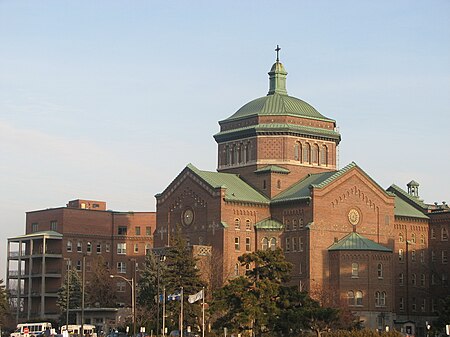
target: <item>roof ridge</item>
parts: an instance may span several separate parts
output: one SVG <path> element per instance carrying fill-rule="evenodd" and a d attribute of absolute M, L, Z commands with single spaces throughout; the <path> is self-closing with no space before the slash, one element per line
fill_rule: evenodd
<path fill-rule="evenodd" d="M 418 206 L 423 209 L 428 209 L 428 205 L 423 201 L 418 198 L 411 195 L 404 190 L 400 187 L 395 184 L 391 184 L 391 185 L 388 189 L 388 191 L 391 187 L 394 191 L 400 192 L 399 193 L 404 196 L 409 200 L 413 202 Z"/>

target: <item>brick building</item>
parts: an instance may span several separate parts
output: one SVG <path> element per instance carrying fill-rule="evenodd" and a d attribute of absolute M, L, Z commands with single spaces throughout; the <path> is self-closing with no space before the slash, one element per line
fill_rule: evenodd
<path fill-rule="evenodd" d="M 156 216 L 154 212 L 120 212 L 107 210 L 105 202 L 88 200 L 72 200 L 64 207 L 26 212 L 26 235 L 8 239 L 7 273 L 7 286 L 10 293 L 17 320 L 44 319 L 58 319 L 59 309 L 56 304 L 58 297 L 57 293 L 64 279 L 68 263 L 81 273 L 84 259 L 87 279 L 97 257 L 102 256 L 112 273 L 121 275 L 128 279 L 133 278 L 135 263 L 142 263 L 146 254 L 152 247 Z M 130 290 L 126 282 L 118 277 L 117 286 L 118 304 L 130 304 Z"/>
<path fill-rule="evenodd" d="M 245 273 L 236 259 L 242 254 L 260 249 L 283 248 L 287 259 L 293 264 L 293 283 L 319 298 L 327 295 L 337 306 L 345 305 L 359 314 L 366 327 L 379 329 L 396 328 L 423 336 L 425 332 L 425 321 L 432 321 L 443 294 L 450 294 L 448 264 L 450 211 L 448 205 L 429 205 L 420 200 L 417 182 L 411 181 L 406 191 L 394 185 L 385 190 L 354 162 L 340 169 L 337 166 L 337 148 L 341 138 L 334 120 L 324 116 L 309 104 L 287 94 L 286 85 L 287 72 L 277 58 L 269 73 L 269 91 L 267 95 L 250 101 L 229 117 L 219 122 L 220 130 L 214 137 L 218 145 L 218 172 L 203 171 L 191 164 L 187 165 L 162 193 L 156 195 L 157 209 L 155 247 L 170 246 L 170 237 L 179 230 L 191 245 L 211 246 L 212 287 L 220 285 L 228 279 Z"/>

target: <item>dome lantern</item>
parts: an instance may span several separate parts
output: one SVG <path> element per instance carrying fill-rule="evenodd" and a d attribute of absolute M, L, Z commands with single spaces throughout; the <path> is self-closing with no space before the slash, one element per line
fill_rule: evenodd
<path fill-rule="evenodd" d="M 279 61 L 279 52 L 281 49 L 277 44 L 277 48 L 275 50 L 277 53 L 277 57 L 276 61 L 273 65 L 269 73 L 269 90 L 268 95 L 272 95 L 276 93 L 283 95 L 287 95 L 286 85 L 286 81 L 287 73 L 283 65 Z"/>

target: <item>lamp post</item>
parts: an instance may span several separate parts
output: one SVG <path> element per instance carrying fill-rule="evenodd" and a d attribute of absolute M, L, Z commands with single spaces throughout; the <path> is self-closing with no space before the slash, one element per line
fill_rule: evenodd
<path fill-rule="evenodd" d="M 66 302 L 67 300 L 66 307 L 66 331 L 68 331 L 69 318 L 70 300 L 70 259 L 68 258 L 63 259 L 66 261 L 67 267 L 67 283 Z"/>
<path fill-rule="evenodd" d="M 161 262 L 165 261 L 166 257 L 165 255 L 158 255 L 157 258 L 157 327 L 156 336 L 159 336 L 160 332 L 159 321 L 160 323 L 160 262 Z M 164 329 L 166 328 L 163 325 L 163 337 L 165 333 Z"/>
<path fill-rule="evenodd" d="M 133 330 L 133 336 L 137 335 L 136 334 L 136 322 L 135 293 L 135 281 L 133 276 L 131 279 L 127 279 L 126 277 L 119 275 L 110 275 L 111 278 L 120 278 L 127 282 L 130 286 L 131 288 L 131 294 L 132 310 Z"/>
<path fill-rule="evenodd" d="M 86 261 L 86 257 L 87 256 L 83 255 L 82 264 L 82 285 L 81 312 L 81 336 L 84 336 L 84 318 L 85 300 L 85 275 L 86 267 L 85 269 Z"/>

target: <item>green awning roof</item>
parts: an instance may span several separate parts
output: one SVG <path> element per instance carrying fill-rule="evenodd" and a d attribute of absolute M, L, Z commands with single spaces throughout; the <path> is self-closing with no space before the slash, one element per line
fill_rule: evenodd
<path fill-rule="evenodd" d="M 328 248 L 329 251 L 352 250 L 376 251 L 387 252 L 392 252 L 392 250 L 375 242 L 364 237 L 357 233 L 352 232 Z"/>
<path fill-rule="evenodd" d="M 286 174 L 290 173 L 290 170 L 287 169 L 276 165 L 270 165 L 256 170 L 256 171 L 253 172 L 257 174 L 262 173 L 268 173 L 273 172 L 277 173 Z"/>
<path fill-rule="evenodd" d="M 282 230 L 284 227 L 284 225 L 278 221 L 268 218 L 267 218 L 255 224 L 255 228 L 257 229 L 272 230 Z"/>

